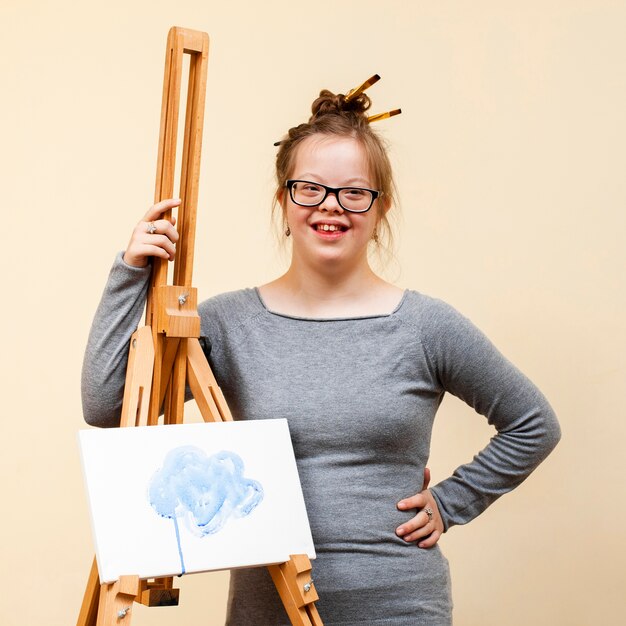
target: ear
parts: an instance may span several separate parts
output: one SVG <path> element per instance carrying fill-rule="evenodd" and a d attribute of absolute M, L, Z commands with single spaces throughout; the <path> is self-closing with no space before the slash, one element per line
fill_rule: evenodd
<path fill-rule="evenodd" d="M 285 207 L 284 203 L 286 198 L 285 192 L 285 188 L 283 186 L 276 194 L 276 199 L 277 201 L 283 209 L 284 211 Z"/>
<path fill-rule="evenodd" d="M 275 196 L 276 202 L 280 208 L 283 224 L 286 228 L 287 224 L 286 209 L 286 204 L 287 196 L 285 188 L 281 188 L 281 189 L 277 191 Z"/>
<path fill-rule="evenodd" d="M 391 208 L 392 205 L 390 197 L 383 196 L 377 200 L 378 207 L 377 212 L 377 221 L 379 222 L 384 219 L 387 213 Z"/>

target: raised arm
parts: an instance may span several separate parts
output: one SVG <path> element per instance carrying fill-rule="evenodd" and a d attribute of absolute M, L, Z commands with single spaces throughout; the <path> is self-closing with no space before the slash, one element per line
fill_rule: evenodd
<path fill-rule="evenodd" d="M 175 253 L 175 244 L 178 239 L 174 221 L 159 219 L 163 211 L 179 205 L 179 200 L 167 200 L 152 206 L 135 228 L 125 252 L 118 254 L 112 268 L 92 324 L 83 363 L 81 385 L 84 419 L 91 425 L 103 427 L 119 426 L 130 338 L 138 326 L 144 307 L 150 276 L 149 257 L 156 256 L 173 260 Z"/>

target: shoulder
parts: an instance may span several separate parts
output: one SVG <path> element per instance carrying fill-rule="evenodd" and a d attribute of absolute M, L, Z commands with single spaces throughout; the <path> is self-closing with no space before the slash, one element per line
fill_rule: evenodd
<path fill-rule="evenodd" d="M 263 304 L 258 296 L 256 289 L 252 288 L 247 288 L 216 295 L 200 303 L 198 310 L 201 317 L 207 316 L 220 319 L 227 319 L 235 323 L 243 321 L 251 317 L 261 314 L 264 310 Z"/>
<path fill-rule="evenodd" d="M 409 322 L 417 326 L 424 332 L 434 332 L 443 327 L 465 326 L 472 323 L 455 308 L 451 305 L 442 300 L 419 292 L 414 290 L 407 290 L 404 298 L 398 312 Z"/>
<path fill-rule="evenodd" d="M 467 317 L 450 304 L 440 299 L 409 290 L 406 295 L 401 311 L 405 317 L 405 321 L 413 325 L 426 351 L 435 358 L 443 354 L 454 354 L 458 356 L 468 351 L 484 347 L 490 343 L 480 329 Z"/>
<path fill-rule="evenodd" d="M 259 312 L 263 307 L 255 288 L 245 288 L 243 289 L 227 292 L 213 296 L 201 302 L 198 308 L 201 314 L 205 312 L 232 314 L 236 312 L 240 314 L 253 314 Z"/>
<path fill-rule="evenodd" d="M 264 308 L 256 290 L 252 287 L 219 294 L 201 302 L 197 308 L 202 322 L 203 333 L 210 333 L 212 329 L 222 333 L 240 328 L 264 313 Z"/>

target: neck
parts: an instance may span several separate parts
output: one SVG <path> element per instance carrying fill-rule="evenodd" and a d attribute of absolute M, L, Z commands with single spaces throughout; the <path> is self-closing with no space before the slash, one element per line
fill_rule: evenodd
<path fill-rule="evenodd" d="M 337 268 L 331 268 L 327 271 L 321 272 L 309 267 L 299 267 L 297 263 L 292 262 L 288 270 L 281 279 L 284 285 L 289 287 L 292 292 L 312 301 L 337 301 L 356 298 L 374 285 L 383 281 L 372 270 L 368 264 L 355 268 L 350 271 L 342 271 Z"/>
<path fill-rule="evenodd" d="M 387 313 L 394 309 L 401 295 L 401 290 L 387 283 L 375 274 L 367 263 L 362 263 L 350 269 L 338 267 L 340 263 L 321 267 L 298 263 L 298 259 L 294 257 L 287 272 L 276 280 L 262 287 L 261 292 L 269 308 L 274 311 L 306 317 L 318 317 L 322 318 L 366 315 L 370 314 Z"/>

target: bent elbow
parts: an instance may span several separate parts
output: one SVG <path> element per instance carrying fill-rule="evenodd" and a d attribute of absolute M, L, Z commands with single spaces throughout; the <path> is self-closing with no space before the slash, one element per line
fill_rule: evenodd
<path fill-rule="evenodd" d="M 119 427 L 121 418 L 121 406 L 114 403 L 108 403 L 103 396 L 102 392 L 86 388 L 83 383 L 82 397 L 83 418 L 88 425 L 101 428 Z"/>
<path fill-rule="evenodd" d="M 543 416 L 543 424 L 541 440 L 542 457 L 545 458 L 552 452 L 559 442 L 562 436 L 561 428 L 555 412 L 549 404 L 546 404 L 542 412 Z"/>
<path fill-rule="evenodd" d="M 90 426 L 101 428 L 106 428 L 119 427 L 120 423 L 120 414 L 116 413 L 106 412 L 102 410 L 94 409 L 92 407 L 88 407 L 83 404 L 83 417 L 85 422 Z"/>

